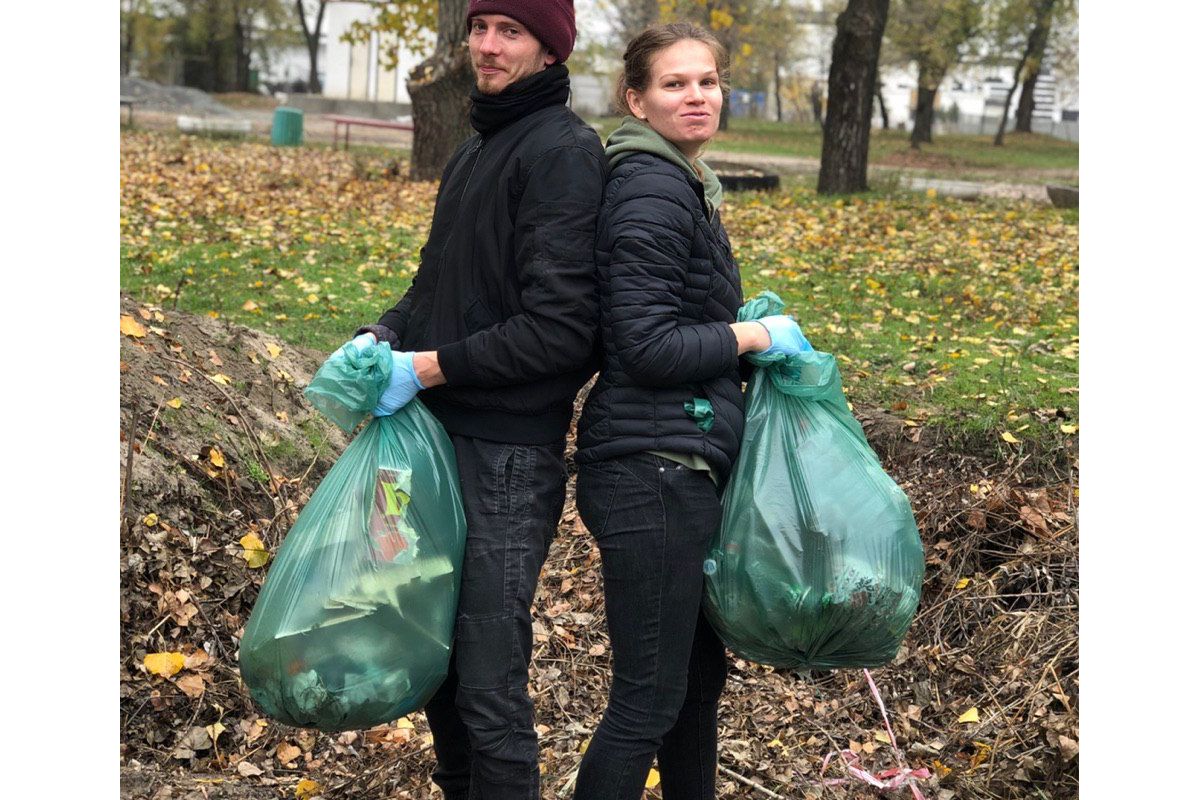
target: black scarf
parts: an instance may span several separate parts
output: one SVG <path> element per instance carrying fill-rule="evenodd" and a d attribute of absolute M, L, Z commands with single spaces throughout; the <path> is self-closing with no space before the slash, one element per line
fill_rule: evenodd
<path fill-rule="evenodd" d="M 570 90 L 568 69 L 561 63 L 546 68 L 507 87 L 497 95 L 485 95 L 475 88 L 471 92 L 470 123 L 484 137 L 518 119 L 549 106 L 566 103 Z"/>

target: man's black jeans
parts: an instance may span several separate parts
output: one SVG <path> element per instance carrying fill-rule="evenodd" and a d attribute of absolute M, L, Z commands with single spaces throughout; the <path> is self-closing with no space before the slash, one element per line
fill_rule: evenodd
<path fill-rule="evenodd" d="M 446 681 L 425 707 L 439 764 L 432 777 L 448 800 L 539 800 L 538 740 L 534 727 L 533 703 L 526 688 L 532 649 L 531 607 L 538 578 L 560 518 L 565 496 L 566 474 L 562 442 L 552 445 L 512 445 L 453 435 L 468 532 L 451 668 Z"/>
<path fill-rule="evenodd" d="M 664 800 L 706 800 L 715 797 L 717 705 L 726 677 L 725 648 L 702 615 L 703 560 L 720 523 L 721 511 L 717 489 L 708 475 L 646 452 L 580 466 L 576 499 L 581 516 L 600 546 L 608 628 L 612 647 L 613 675 L 608 706 L 582 760 L 576 783 L 576 800 L 635 800 L 642 797 L 647 776 L 657 754 Z"/>

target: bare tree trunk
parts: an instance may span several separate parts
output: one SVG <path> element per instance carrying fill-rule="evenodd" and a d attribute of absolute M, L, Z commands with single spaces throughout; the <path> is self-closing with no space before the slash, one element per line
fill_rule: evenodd
<path fill-rule="evenodd" d="M 427 59 L 413 69 L 406 84 L 411 99 L 414 128 L 412 159 L 410 173 L 413 180 L 437 180 L 455 148 L 472 133 L 469 121 L 469 94 L 475 83 L 467 42 L 466 12 L 468 0 L 441 0 L 438 4 L 438 35 L 435 50 Z"/>
<path fill-rule="evenodd" d="M 1016 110 L 1015 131 L 1028 133 L 1032 132 L 1032 121 L 1034 106 L 1034 88 L 1039 74 L 1036 72 L 1022 82 L 1021 91 Z"/>
<path fill-rule="evenodd" d="M 308 92 L 315 94 L 320 94 L 322 90 L 318 72 L 318 67 L 320 36 L 323 23 L 323 18 L 327 5 L 327 0 L 319 0 L 317 15 L 313 28 L 310 33 L 303 5 L 303 0 L 296 0 L 296 7 L 308 51 L 310 64 L 310 72 L 308 82 Z"/>
<path fill-rule="evenodd" d="M 821 164 L 818 182 L 818 194 L 833 194 L 867 190 L 867 161 L 870 131 L 871 109 L 874 99 L 879 54 L 889 6 L 888 0 L 849 0 L 846 10 L 837 17 L 837 34 L 834 42 L 828 82 L 828 105 L 823 135 Z"/>
<path fill-rule="evenodd" d="M 776 121 L 783 122 L 782 89 L 782 80 L 780 59 L 780 55 L 777 50 L 774 54 L 774 83 L 775 91 Z"/>
<path fill-rule="evenodd" d="M 824 125 L 822 109 L 822 92 L 818 81 L 813 81 L 810 87 L 809 95 L 809 99 L 815 123 L 820 126 Z"/>
<path fill-rule="evenodd" d="M 932 143 L 932 128 L 935 110 L 936 93 L 945 73 L 923 64 L 919 68 L 917 106 L 914 115 L 914 123 L 910 138 L 910 145 L 912 149 L 919 149 L 920 143 Z"/>
<path fill-rule="evenodd" d="M 882 84 L 877 73 L 875 81 L 875 88 L 876 96 L 879 106 L 882 124 L 882 129 L 889 130 L 889 120 L 887 108 L 882 91 Z"/>
<path fill-rule="evenodd" d="M 125 15 L 125 29 L 121 44 L 121 75 L 126 77 L 130 74 L 135 38 L 136 3 L 129 2 L 129 10 Z M 126 4 L 122 2 L 122 8 Z"/>
<path fill-rule="evenodd" d="M 993 141 L 994 146 L 1003 146 L 1012 98 L 1025 75 L 1027 65 L 1031 65 L 1031 61 L 1037 54 L 1037 68 L 1040 69 L 1040 54 L 1044 52 L 1050 31 L 1053 10 L 1056 0 L 1040 0 L 1035 12 L 1034 24 L 1025 48 L 1014 72 L 1013 83 L 1007 94 L 999 125 Z"/>

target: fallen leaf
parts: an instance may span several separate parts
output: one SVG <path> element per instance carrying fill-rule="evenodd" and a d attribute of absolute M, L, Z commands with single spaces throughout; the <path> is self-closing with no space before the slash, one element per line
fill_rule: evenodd
<path fill-rule="evenodd" d="M 411 720 L 406 716 L 396 720 L 395 727 L 401 729 L 413 729 L 414 726 Z"/>
<path fill-rule="evenodd" d="M 1064 433 L 1069 435 L 1077 432 L 1079 426 L 1065 423 L 1060 425 L 1060 430 Z"/>
<path fill-rule="evenodd" d="M 159 520 L 158 516 L 154 513 L 149 513 L 143 518 L 142 523 L 147 527 L 154 527 L 158 524 Z"/>
<path fill-rule="evenodd" d="M 232 379 L 228 376 L 220 373 L 206 376 L 212 381 L 221 385 L 229 385 Z"/>
<path fill-rule="evenodd" d="M 288 415 L 286 411 L 280 411 L 275 414 L 278 420 L 283 423 L 288 423 Z"/>
<path fill-rule="evenodd" d="M 121 315 L 120 324 L 120 330 L 123 335 L 135 338 L 140 338 L 146 336 L 146 329 L 130 315 Z"/>
<path fill-rule="evenodd" d="M 958 723 L 976 723 L 980 720 L 978 709 L 975 707 L 971 707 L 958 718 Z"/>
<path fill-rule="evenodd" d="M 887 732 L 876 730 L 874 733 L 874 740 L 882 744 L 890 744 L 890 740 L 886 733 Z"/>
<path fill-rule="evenodd" d="M 195 670 L 207 664 L 210 659 L 208 653 L 202 649 L 198 649 L 186 655 L 184 666 L 185 669 Z"/>
<path fill-rule="evenodd" d="M 221 468 L 225 467 L 226 463 L 222 453 L 216 446 L 209 448 L 208 457 L 214 467 Z"/>
<path fill-rule="evenodd" d="M 278 357 L 282 351 L 282 348 L 273 343 L 267 343 L 266 347 L 270 359 L 272 360 Z"/>
<path fill-rule="evenodd" d="M 182 399 L 178 397 L 175 397 L 165 403 L 167 406 L 174 409 L 178 409 L 182 407 L 183 403 Z"/>
<path fill-rule="evenodd" d="M 188 697 L 195 699 L 203 695 L 205 690 L 205 683 L 203 677 L 196 673 L 191 673 L 182 677 L 175 681 L 176 686 L 182 690 Z"/>
<path fill-rule="evenodd" d="M 259 310 L 258 304 L 252 300 L 247 300 L 242 307 L 243 310 L 249 312 L 254 312 Z"/>
<path fill-rule="evenodd" d="M 300 780 L 295 787 L 295 797 L 299 800 L 310 800 L 314 797 L 321 794 L 323 790 L 320 784 L 309 779 L 305 778 Z"/>
<path fill-rule="evenodd" d="M 279 744 L 276 750 L 276 757 L 281 764 L 286 765 L 294 761 L 302 755 L 302 750 L 298 747 L 288 742 L 284 741 Z"/>
<path fill-rule="evenodd" d="M 971 580 L 970 578 L 961 578 L 955 583 L 955 588 L 960 590 L 966 588 L 970 584 Z"/>
<path fill-rule="evenodd" d="M 205 729 L 213 743 L 216 744 L 218 737 L 227 729 L 221 722 L 217 722 L 205 727 Z"/>
<path fill-rule="evenodd" d="M 150 320 L 152 317 L 151 312 L 147 309 L 143 308 L 139 308 L 138 312 L 141 317 L 146 320 Z"/>
<path fill-rule="evenodd" d="M 1002 439 L 1007 442 L 1013 444 L 1019 443 L 1019 440 L 1011 433 L 1005 430 L 1001 435 Z"/>
<path fill-rule="evenodd" d="M 238 763 L 237 768 L 238 774 L 244 777 L 254 777 L 263 775 L 263 770 L 247 760 Z"/>
<path fill-rule="evenodd" d="M 1079 752 L 1079 746 L 1078 742 L 1064 735 L 1058 735 L 1058 745 L 1064 759 L 1068 761 L 1078 756 Z"/>
<path fill-rule="evenodd" d="M 164 678 L 170 678 L 184 668 L 184 655 L 180 652 L 160 652 L 148 654 L 144 657 L 143 665 L 150 672 Z"/>
<path fill-rule="evenodd" d="M 264 566 L 270 559 L 270 554 L 266 551 L 264 543 L 255 534 L 251 533 L 242 537 L 239 542 L 244 549 L 242 556 L 246 561 L 250 568 L 258 568 Z"/>

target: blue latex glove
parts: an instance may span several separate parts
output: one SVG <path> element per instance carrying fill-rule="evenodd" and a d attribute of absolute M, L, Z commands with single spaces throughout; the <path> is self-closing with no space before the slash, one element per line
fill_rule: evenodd
<path fill-rule="evenodd" d="M 392 415 L 413 399 L 419 391 L 425 388 L 418 379 L 413 363 L 414 353 L 392 351 L 393 367 L 389 384 L 372 413 L 377 417 Z"/>
<path fill-rule="evenodd" d="M 790 356 L 814 350 L 797 324 L 791 317 L 784 315 L 772 315 L 758 319 L 757 322 L 761 323 L 767 330 L 771 340 L 771 346 L 766 350 L 761 352 L 762 355 L 781 354 Z"/>

